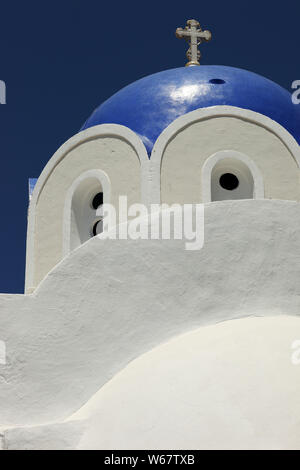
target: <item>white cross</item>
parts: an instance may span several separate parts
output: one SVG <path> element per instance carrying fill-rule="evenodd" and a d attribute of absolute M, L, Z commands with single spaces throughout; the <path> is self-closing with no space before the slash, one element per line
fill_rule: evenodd
<path fill-rule="evenodd" d="M 199 52 L 198 47 L 202 42 L 207 42 L 211 40 L 212 36 L 211 31 L 203 31 L 198 21 L 193 19 L 187 21 L 187 25 L 184 29 L 182 28 L 176 28 L 176 38 L 184 38 L 188 42 L 190 46 L 186 54 L 189 61 L 186 66 L 196 65 L 200 65 L 199 61 L 201 56 L 200 50 Z"/>

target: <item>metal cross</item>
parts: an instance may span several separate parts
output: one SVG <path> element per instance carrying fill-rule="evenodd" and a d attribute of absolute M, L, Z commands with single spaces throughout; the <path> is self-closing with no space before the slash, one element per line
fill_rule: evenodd
<path fill-rule="evenodd" d="M 181 39 L 182 38 L 188 42 L 190 46 L 186 54 L 189 61 L 186 66 L 200 65 L 199 61 L 201 56 L 200 50 L 199 52 L 198 47 L 202 42 L 207 42 L 211 40 L 212 36 L 211 31 L 203 31 L 198 21 L 192 19 L 187 21 L 187 25 L 184 29 L 182 28 L 176 28 L 176 37 Z"/>

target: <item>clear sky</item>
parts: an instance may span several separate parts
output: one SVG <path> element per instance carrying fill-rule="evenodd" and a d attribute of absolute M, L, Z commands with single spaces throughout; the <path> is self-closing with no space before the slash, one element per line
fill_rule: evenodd
<path fill-rule="evenodd" d="M 0 45 L 1 51 L 0 80 L 5 81 L 7 89 L 7 105 L 0 105 L 0 151 L 1 173 L 0 195 L 1 215 L 0 250 L 0 292 L 22 293 L 24 284 L 25 251 L 28 197 L 28 177 L 38 177 L 47 162 L 62 143 L 77 132 L 95 107 L 121 88 L 146 75 L 185 64 L 186 43 L 175 38 L 175 27 L 184 27 L 188 18 L 198 19 L 202 27 L 213 32 L 213 41 L 202 46 L 202 63 L 234 66 L 244 68 L 268 77 L 289 90 L 294 80 L 300 80 L 299 54 L 300 38 L 300 3 L 296 1 L 273 2 L 269 0 L 183 1 L 172 0 L 130 1 L 53 0 L 48 2 L 34 1 L 12 1 L 0 3 Z"/>

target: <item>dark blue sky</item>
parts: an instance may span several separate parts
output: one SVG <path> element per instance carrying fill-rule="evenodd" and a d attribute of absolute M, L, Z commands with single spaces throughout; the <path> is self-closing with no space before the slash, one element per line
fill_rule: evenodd
<path fill-rule="evenodd" d="M 234 66 L 248 69 L 268 77 L 289 90 L 293 80 L 300 79 L 299 55 L 300 37 L 300 2 L 287 0 L 279 3 L 264 0 L 188 1 L 166 0 L 146 2 L 140 1 L 57 1 L 2 2 L 0 8 L 1 23 L 0 32 L 1 61 L 0 68 L 0 79 L 7 83 L 7 105 L 0 105 L 0 150 L 1 172 L 0 197 L 1 215 L 0 252 L 1 261 L 0 292 L 23 292 L 25 261 L 25 251 L 29 177 L 38 177 L 44 166 L 61 144 L 76 133 L 95 107 L 124 86 L 146 75 L 185 64 L 186 43 L 175 38 L 175 27 L 184 27 L 187 19 L 196 17 L 204 28 L 213 31 L 213 41 L 202 46 L 202 63 Z"/>

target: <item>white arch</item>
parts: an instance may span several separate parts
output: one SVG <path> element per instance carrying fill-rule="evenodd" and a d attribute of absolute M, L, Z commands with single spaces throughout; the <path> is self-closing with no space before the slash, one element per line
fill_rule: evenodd
<path fill-rule="evenodd" d="M 67 256 L 71 250 L 71 216 L 72 200 L 77 188 L 86 180 L 92 178 L 96 179 L 99 183 L 103 191 L 103 200 L 104 204 L 110 203 L 111 193 L 111 183 L 109 178 L 107 174 L 103 171 L 98 169 L 93 170 L 89 170 L 85 172 L 76 179 L 70 187 L 67 193 L 64 207 L 63 226 L 63 257 Z"/>
<path fill-rule="evenodd" d="M 159 136 L 153 148 L 150 161 L 151 186 L 150 189 L 152 197 L 152 203 L 161 203 L 161 184 L 160 180 L 161 176 L 161 167 L 163 155 L 166 148 L 170 141 L 180 132 L 192 124 L 200 121 L 218 117 L 235 117 L 257 124 L 275 134 L 283 143 L 293 156 L 300 169 L 300 147 L 292 135 L 284 128 L 279 124 L 271 119 L 259 113 L 241 108 L 230 106 L 215 106 L 213 107 L 198 109 L 179 117 L 170 124 Z"/>
<path fill-rule="evenodd" d="M 121 139 L 128 143 L 134 149 L 140 162 L 141 169 L 140 173 L 141 177 L 141 202 L 147 204 L 149 200 L 150 194 L 148 174 L 149 160 L 146 149 L 141 139 L 131 130 L 125 126 L 114 124 L 102 124 L 82 131 L 73 136 L 60 147 L 45 166 L 35 186 L 29 206 L 28 215 L 27 240 L 26 249 L 26 265 L 25 288 L 25 292 L 29 292 L 33 289 L 34 271 L 34 242 L 35 220 L 35 212 L 37 203 L 42 190 L 53 170 L 66 155 L 72 150 L 78 146 L 88 141 L 101 137 L 113 137 Z"/>
<path fill-rule="evenodd" d="M 218 162 L 229 158 L 234 159 L 240 161 L 246 165 L 251 173 L 253 178 L 254 186 L 254 199 L 264 199 L 264 186 L 263 177 L 260 171 L 252 159 L 243 153 L 231 150 L 223 150 L 225 151 L 220 151 L 210 156 L 205 162 L 202 169 L 202 202 L 204 203 L 211 202 L 212 198 L 211 191 L 211 180 L 212 172 Z"/>

